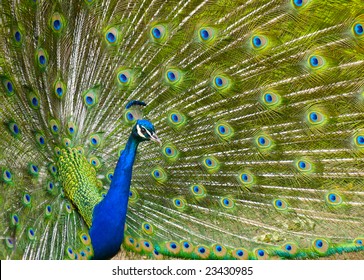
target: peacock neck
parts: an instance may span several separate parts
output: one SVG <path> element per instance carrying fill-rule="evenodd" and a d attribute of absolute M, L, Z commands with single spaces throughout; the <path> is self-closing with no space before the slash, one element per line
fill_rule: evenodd
<path fill-rule="evenodd" d="M 133 166 L 139 141 L 132 135 L 128 139 L 126 146 L 119 159 L 115 169 L 110 188 L 106 196 L 94 209 L 92 225 L 90 229 L 90 234 L 94 251 L 94 258 L 99 259 L 106 259 L 115 255 L 118 251 L 122 242 L 128 202 Z"/>
<path fill-rule="evenodd" d="M 130 186 L 131 175 L 132 173 L 132 169 L 135 159 L 137 149 L 139 142 L 133 135 L 131 135 L 128 140 L 126 145 L 125 148 L 120 156 L 115 169 L 114 171 L 113 178 L 110 188 L 110 190 L 120 187 L 120 182 L 130 181 L 129 182 L 129 186 Z M 129 188 L 128 186 L 127 190 L 129 194 Z"/>

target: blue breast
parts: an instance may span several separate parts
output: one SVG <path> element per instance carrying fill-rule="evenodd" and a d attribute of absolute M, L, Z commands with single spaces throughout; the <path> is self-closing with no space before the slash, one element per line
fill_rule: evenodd
<path fill-rule="evenodd" d="M 89 231 L 93 247 L 94 253 L 93 259 L 110 259 L 119 251 L 124 235 L 124 228 L 126 217 L 128 202 L 132 173 L 132 169 L 138 144 L 138 141 L 131 136 L 128 141 L 124 151 L 123 152 L 120 157 L 115 170 L 110 188 L 106 196 L 95 208 L 93 212 L 93 216 L 92 225 Z"/>

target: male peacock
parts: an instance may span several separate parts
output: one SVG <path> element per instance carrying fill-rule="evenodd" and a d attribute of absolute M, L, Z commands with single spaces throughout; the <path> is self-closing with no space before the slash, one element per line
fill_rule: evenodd
<path fill-rule="evenodd" d="M 198 259 L 316 258 L 336 253 L 363 250 L 364 228 L 364 30 L 364 9 L 362 0 L 244 0 L 240 1 L 218 0 L 86 0 L 80 1 L 0 0 L 0 207 L 0 259 L 63 259 L 112 258 L 121 247 L 159 259 L 162 255 Z M 162 140 L 162 146 L 139 142 L 147 140 L 159 141 L 154 126 Z"/>

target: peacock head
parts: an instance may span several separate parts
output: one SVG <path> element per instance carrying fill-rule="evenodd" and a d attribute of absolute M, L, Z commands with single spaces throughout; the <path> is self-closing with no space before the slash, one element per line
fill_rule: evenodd
<path fill-rule="evenodd" d="M 144 141 L 151 140 L 158 143 L 160 146 L 161 144 L 161 140 L 160 140 L 155 132 L 155 129 L 153 125 L 150 121 L 146 120 L 137 120 L 132 132 L 133 136 L 140 141 Z"/>

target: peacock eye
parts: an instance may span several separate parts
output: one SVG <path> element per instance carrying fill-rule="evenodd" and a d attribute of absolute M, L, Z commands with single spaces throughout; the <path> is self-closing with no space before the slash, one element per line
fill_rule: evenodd
<path fill-rule="evenodd" d="M 143 134 L 146 133 L 146 129 L 145 128 L 141 128 L 141 131 Z"/>

